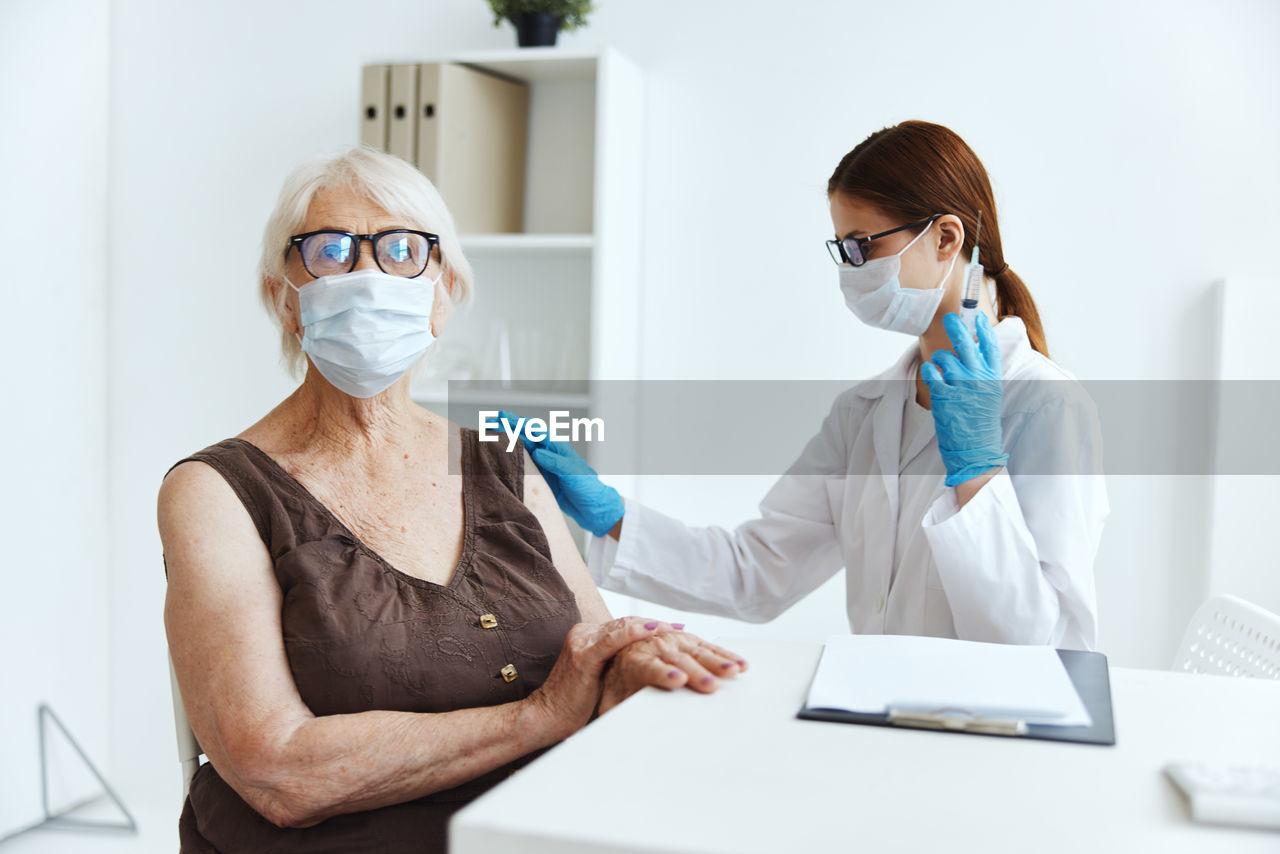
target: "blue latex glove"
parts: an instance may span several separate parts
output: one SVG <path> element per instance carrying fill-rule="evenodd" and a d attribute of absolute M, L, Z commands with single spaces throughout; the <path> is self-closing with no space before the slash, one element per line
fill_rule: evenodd
<path fill-rule="evenodd" d="M 959 316 L 953 312 L 944 316 L 944 325 L 955 352 L 939 350 L 922 366 L 921 375 L 928 387 L 939 448 L 947 471 L 946 485 L 952 487 L 1007 463 L 1008 456 L 1003 449 L 1001 413 L 1003 388 L 1001 352 L 995 332 L 991 328 L 984 312 L 976 316 L 977 344 Z"/>
<path fill-rule="evenodd" d="M 537 442 L 529 441 L 521 430 L 521 438 L 530 455 L 549 485 L 560 508 L 574 519 L 581 527 L 599 537 L 605 536 L 623 517 L 625 509 L 622 497 L 617 491 L 601 482 L 596 472 L 574 450 L 569 442 L 556 442 L 546 438 Z M 515 427 L 520 417 L 502 409 L 497 417 Z"/>

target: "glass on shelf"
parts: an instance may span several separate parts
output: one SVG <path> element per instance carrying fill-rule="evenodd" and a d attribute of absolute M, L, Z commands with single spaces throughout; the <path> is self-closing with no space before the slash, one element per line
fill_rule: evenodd
<path fill-rule="evenodd" d="M 548 391 L 560 390 L 572 377 L 570 337 L 567 332 L 556 333 L 542 328 L 519 327 L 513 328 L 503 319 L 492 324 L 483 362 L 477 376 L 497 383 L 505 389 L 518 382 L 527 387 L 541 387 Z"/>
<path fill-rule="evenodd" d="M 500 391 L 523 400 L 538 398 L 575 400 L 586 395 L 585 368 L 575 371 L 575 341 L 569 329 L 553 330 L 536 327 L 518 326 L 501 317 L 489 323 L 483 347 L 476 346 L 476 336 L 465 338 L 446 337 L 439 340 L 415 373 L 413 382 L 414 394 L 422 399 L 441 400 L 453 392 L 454 396 L 480 397 Z"/>

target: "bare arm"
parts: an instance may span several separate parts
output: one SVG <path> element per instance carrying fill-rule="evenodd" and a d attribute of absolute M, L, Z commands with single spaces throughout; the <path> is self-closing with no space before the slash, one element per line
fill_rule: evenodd
<path fill-rule="evenodd" d="M 525 458 L 524 502 L 538 519 L 548 539 L 554 564 L 575 594 L 581 615 L 585 622 L 603 622 L 611 619 L 610 613 L 576 546 L 564 520 L 564 516 L 543 476 L 527 452 L 523 451 Z"/>
<path fill-rule="evenodd" d="M 171 653 L 193 731 L 221 776 L 257 811 L 278 826 L 305 827 L 335 815 L 400 803 L 452 787 L 562 739 L 586 723 L 599 696 L 602 667 L 618 648 L 655 633 L 638 620 L 616 621 L 604 626 L 575 625 L 546 684 L 523 702 L 430 715 L 382 711 L 315 717 L 301 700 L 288 668 L 280 619 L 281 596 L 268 553 L 245 509 L 221 476 L 203 463 L 187 463 L 174 470 L 162 485 L 157 515 L 168 569 L 165 621 Z"/>

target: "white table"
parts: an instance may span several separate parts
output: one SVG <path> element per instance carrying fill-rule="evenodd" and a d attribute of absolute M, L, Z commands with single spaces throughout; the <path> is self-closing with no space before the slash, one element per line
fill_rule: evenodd
<path fill-rule="evenodd" d="M 1280 852 L 1280 834 L 1192 824 L 1184 798 L 1160 772 L 1167 760 L 1189 758 L 1280 761 L 1280 682 L 1113 668 L 1111 672 L 1117 746 L 1105 747 L 796 720 L 819 655 L 820 645 L 723 641 L 726 645 L 748 658 L 752 669 L 711 696 L 646 689 L 457 814 L 451 827 L 451 854 L 577 854 L 583 852 L 703 852 L 786 854 L 793 852 L 987 851 L 1084 852 Z"/>

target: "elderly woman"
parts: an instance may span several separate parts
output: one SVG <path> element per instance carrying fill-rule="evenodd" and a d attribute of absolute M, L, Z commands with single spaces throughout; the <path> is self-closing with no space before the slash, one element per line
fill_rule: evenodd
<path fill-rule="evenodd" d="M 299 389 L 245 431 L 183 460 L 169 472 L 160 490 L 158 514 L 168 576 L 165 621 L 171 653 L 191 725 L 210 761 L 196 772 L 179 824 L 183 852 L 441 851 L 450 814 L 644 685 L 710 691 L 746 667 L 735 655 L 662 623 L 634 617 L 613 620 L 587 573 L 550 491 L 532 464 L 413 404 L 407 374 L 445 326 L 449 305 L 469 300 L 472 279 L 444 203 L 428 179 L 404 162 L 368 149 L 353 149 L 305 164 L 288 178 L 266 228 L 261 265 L 262 298 L 281 328 L 285 358 L 306 372 Z"/>

